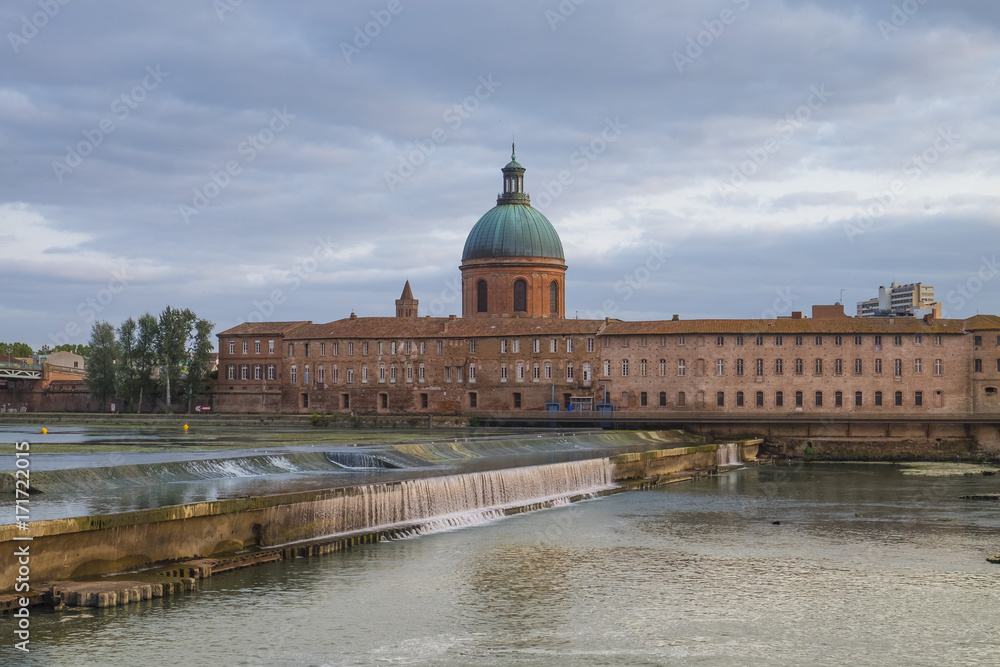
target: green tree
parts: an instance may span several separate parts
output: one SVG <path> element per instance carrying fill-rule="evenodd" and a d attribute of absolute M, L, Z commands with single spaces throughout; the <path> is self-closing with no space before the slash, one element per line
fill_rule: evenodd
<path fill-rule="evenodd" d="M 175 385 L 180 378 L 182 364 L 188 360 L 187 353 L 187 342 L 190 337 L 196 317 L 193 312 L 188 309 L 180 310 L 167 306 L 159 317 L 159 332 L 157 350 L 157 354 L 161 369 L 161 381 L 165 384 L 166 400 L 166 412 L 172 412 L 172 395 L 171 386 L 172 380 Z"/>
<path fill-rule="evenodd" d="M 144 394 L 155 390 L 155 383 L 152 377 L 153 372 L 157 365 L 157 348 L 159 336 L 159 325 L 156 317 L 148 312 L 139 318 L 138 322 L 134 353 L 135 365 L 135 379 L 138 392 L 138 399 L 136 403 L 136 413 L 141 411 Z"/>
<path fill-rule="evenodd" d="M 0 342 L 0 356 L 23 357 L 31 357 L 34 353 L 30 346 L 22 342 L 6 343 Z"/>
<path fill-rule="evenodd" d="M 126 403 L 124 411 L 131 411 L 138 388 L 136 355 L 137 325 L 134 318 L 130 317 L 118 327 L 118 337 L 117 341 L 119 354 L 119 360 L 115 370 L 115 380 L 116 392 Z"/>
<path fill-rule="evenodd" d="M 194 325 L 194 331 L 193 344 L 189 352 L 190 356 L 187 379 L 187 411 L 191 412 L 193 400 L 202 389 L 211 358 L 211 354 L 214 347 L 212 339 L 212 330 L 215 324 L 205 319 L 198 319 Z"/>
<path fill-rule="evenodd" d="M 101 410 L 105 409 L 107 400 L 115 394 L 115 369 L 118 356 L 118 344 L 116 340 L 114 327 L 108 322 L 97 321 L 93 325 L 89 345 L 91 353 L 87 366 L 86 382 L 89 394 L 101 402 Z"/>
<path fill-rule="evenodd" d="M 90 357 L 90 349 L 88 346 L 81 344 L 71 344 L 67 343 L 55 347 L 53 351 L 67 351 L 85 357 Z"/>

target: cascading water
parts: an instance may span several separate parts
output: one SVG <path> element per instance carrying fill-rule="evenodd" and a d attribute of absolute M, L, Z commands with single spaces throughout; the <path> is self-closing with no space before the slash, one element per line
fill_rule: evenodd
<path fill-rule="evenodd" d="M 578 496 L 593 494 L 616 487 L 610 460 L 606 458 L 563 463 L 460 474 L 450 476 L 410 480 L 389 484 L 377 484 L 348 488 L 343 494 L 301 507 L 293 523 L 310 527 L 314 532 L 303 539 L 314 539 L 317 533 L 328 536 L 364 531 L 408 529 L 408 534 L 418 534 L 494 520 L 513 508 L 539 509 L 565 503 Z"/>
<path fill-rule="evenodd" d="M 717 467 L 736 466 L 741 465 L 740 452 L 739 446 L 735 443 L 727 443 L 717 445 Z"/>

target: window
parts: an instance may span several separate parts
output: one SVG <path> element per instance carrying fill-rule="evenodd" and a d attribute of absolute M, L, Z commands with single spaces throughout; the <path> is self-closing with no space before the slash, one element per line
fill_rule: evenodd
<path fill-rule="evenodd" d="M 755 363 L 755 375 L 758 377 L 762 377 L 764 374 L 764 359 L 757 359 Z"/>
<path fill-rule="evenodd" d="M 882 374 L 882 359 L 879 358 L 874 360 L 874 374 Z"/>
<path fill-rule="evenodd" d="M 397 368 L 395 364 L 390 364 L 390 383 L 395 383 L 397 380 Z"/>
<path fill-rule="evenodd" d="M 803 391 L 796 391 L 795 398 L 795 407 L 799 408 L 803 407 Z"/>
<path fill-rule="evenodd" d="M 573 353 L 574 351 L 574 339 L 570 338 L 566 340 L 566 352 L 569 353 Z"/>
<path fill-rule="evenodd" d="M 386 373 L 385 372 L 386 368 L 384 364 L 380 364 L 379 369 L 378 377 L 380 382 L 384 383 L 386 378 Z"/>
<path fill-rule="evenodd" d="M 783 392 L 778 390 L 775 394 L 775 407 L 783 407 Z"/>
<path fill-rule="evenodd" d="M 574 381 L 574 367 L 572 362 L 568 362 L 566 369 L 566 377 L 568 381 Z"/>
<path fill-rule="evenodd" d="M 625 348 L 629 347 L 630 339 L 626 336 L 621 338 L 621 347 Z"/>
<path fill-rule="evenodd" d="M 686 404 L 686 397 L 684 391 L 678 393 L 677 404 L 678 407 L 684 407 Z"/>
<path fill-rule="evenodd" d="M 604 376 L 606 377 L 610 377 L 611 373 L 611 364 L 610 360 L 606 360 L 604 363 Z"/>
<path fill-rule="evenodd" d="M 508 377 L 507 364 L 503 362 L 500 366 L 500 382 L 506 382 Z"/>
<path fill-rule="evenodd" d="M 902 391 L 896 391 L 894 397 L 894 402 L 895 406 L 900 407 L 902 406 Z"/>
<path fill-rule="evenodd" d="M 795 375 L 802 375 L 804 371 L 804 364 L 802 359 L 798 358 L 795 361 Z"/>
<path fill-rule="evenodd" d="M 421 340 L 419 348 L 420 354 L 425 354 L 426 352 L 426 342 Z"/>
<path fill-rule="evenodd" d="M 516 381 L 520 382 L 524 380 L 524 366 L 522 362 L 518 362 L 517 367 L 516 377 Z"/>
<path fill-rule="evenodd" d="M 367 365 L 362 365 L 362 369 L 361 378 L 362 383 L 367 383 L 368 381 L 368 369 Z"/>
<path fill-rule="evenodd" d="M 470 408 L 478 408 L 478 397 L 477 392 L 469 392 L 469 402 Z"/>
<path fill-rule="evenodd" d="M 823 395 L 822 391 L 815 391 L 815 407 L 822 407 L 823 403 Z"/>
<path fill-rule="evenodd" d="M 755 395 L 755 403 L 756 407 L 764 407 L 764 395 L 763 391 L 757 391 Z"/>
<path fill-rule="evenodd" d="M 974 338 L 974 345 L 977 347 L 982 346 L 982 336 L 980 335 L 975 335 Z M 246 342 L 244 342 L 244 354 L 246 351 Z"/>
<path fill-rule="evenodd" d="M 859 335 L 854 337 L 854 344 L 857 346 L 861 346 L 863 341 L 862 336 Z"/>
<path fill-rule="evenodd" d="M 816 336 L 815 338 L 815 342 L 816 346 L 822 346 L 822 336 Z"/>
<path fill-rule="evenodd" d="M 308 364 L 304 366 L 304 382 L 305 384 L 309 384 L 310 380 L 310 368 Z"/>
<path fill-rule="evenodd" d="M 292 383 L 296 383 L 297 381 L 297 370 L 296 365 L 293 364 L 290 369 L 290 382 Z"/>
<path fill-rule="evenodd" d="M 549 291 L 550 308 L 549 308 L 551 316 L 557 316 L 559 312 L 559 284 L 555 281 L 551 281 Z"/>
<path fill-rule="evenodd" d="M 268 364 L 267 367 L 267 380 L 274 380 L 276 377 L 276 364 Z"/>
<path fill-rule="evenodd" d="M 917 333 L 914 337 L 914 342 L 917 346 L 922 344 L 922 335 L 918 334 Z"/>
<path fill-rule="evenodd" d="M 660 336 L 659 341 L 659 345 L 662 347 L 666 345 L 666 336 Z M 1000 337 L 998 337 L 998 345 L 1000 345 Z"/>
<path fill-rule="evenodd" d="M 420 396 L 421 404 L 421 408 L 427 409 L 429 405 L 429 395 L 426 393 L 421 393 Z"/>
<path fill-rule="evenodd" d="M 256 354 L 260 354 L 260 342 L 261 341 L 258 340 L 254 341 L 254 353 Z"/>
<path fill-rule="evenodd" d="M 486 280 L 480 280 L 477 284 L 477 312 L 482 313 L 488 312 L 488 288 Z"/>
<path fill-rule="evenodd" d="M 918 358 L 914 360 L 914 371 L 917 375 L 918 374 L 922 372 L 922 359 Z"/>
<path fill-rule="evenodd" d="M 336 364 L 333 366 L 332 373 L 332 381 L 335 383 L 339 382 L 339 372 L 338 367 Z"/>
<path fill-rule="evenodd" d="M 719 346 L 723 346 L 724 344 L 724 336 L 718 336 L 716 340 L 716 345 Z"/>
<path fill-rule="evenodd" d="M 303 356 L 308 357 L 309 355 L 309 351 L 310 345 L 307 341 L 307 343 L 304 343 L 304 351 Z"/>
<path fill-rule="evenodd" d="M 775 375 L 783 375 L 783 360 L 779 358 L 775 360 Z"/>
<path fill-rule="evenodd" d="M 902 375 L 903 363 L 902 359 L 894 359 L 894 377 L 901 377 Z"/>
<path fill-rule="evenodd" d="M 538 363 L 533 363 L 532 375 L 533 381 L 537 382 L 540 378 L 540 367 Z"/>
<path fill-rule="evenodd" d="M 803 338 L 800 334 L 795 337 L 795 345 L 798 346 L 802 346 L 803 342 Z"/>
<path fill-rule="evenodd" d="M 940 335 L 936 335 L 934 339 L 934 346 L 938 346 L 942 345 L 942 336 Z M 998 344 L 1000 344 L 1000 337 L 998 337 Z"/>
<path fill-rule="evenodd" d="M 583 367 L 583 380 L 585 383 L 589 383 L 591 379 L 591 367 L 589 362 L 584 362 Z"/>
<path fill-rule="evenodd" d="M 519 353 L 519 339 L 514 339 L 513 342 L 513 353 Z"/>
<path fill-rule="evenodd" d="M 680 346 L 684 346 L 685 344 L 685 338 L 684 336 L 680 336 L 678 339 L 678 345 Z"/>
<path fill-rule="evenodd" d="M 362 355 L 366 357 L 369 353 L 369 343 L 367 342 L 363 342 L 362 347 Z"/>
<path fill-rule="evenodd" d="M 934 375 L 942 375 L 943 369 L 943 364 L 942 359 L 935 359 L 934 366 Z"/>
<path fill-rule="evenodd" d="M 353 356 L 354 354 L 354 342 L 349 342 L 348 345 L 348 355 Z"/>
<path fill-rule="evenodd" d="M 513 296 L 514 312 L 527 312 L 527 282 L 521 278 L 515 281 L 513 288 Z"/>
<path fill-rule="evenodd" d="M 658 369 L 659 367 L 659 375 L 661 376 L 665 376 L 666 374 L 666 360 L 664 359 L 660 359 Z"/>
<path fill-rule="evenodd" d="M 437 341 L 437 354 L 439 355 L 443 354 L 443 341 Z"/>
<path fill-rule="evenodd" d="M 508 341 L 505 339 L 500 341 L 500 352 L 503 353 L 507 353 Z"/>
<path fill-rule="evenodd" d="M 882 406 L 883 404 L 882 395 L 882 391 L 876 391 L 874 397 L 874 406 Z"/>
<path fill-rule="evenodd" d="M 594 339 L 592 338 L 588 338 L 587 341 L 587 352 L 594 352 Z"/>
<path fill-rule="evenodd" d="M 721 376 L 722 375 L 724 374 L 724 360 L 722 359 L 718 359 L 717 362 L 717 375 Z"/>
<path fill-rule="evenodd" d="M 914 395 L 914 404 L 917 408 L 922 406 L 922 391 L 916 391 Z"/>
<path fill-rule="evenodd" d="M 822 375 L 823 369 L 822 359 L 817 358 L 815 361 L 815 375 Z"/>
<path fill-rule="evenodd" d="M 854 364 L 854 375 L 861 375 L 863 371 L 862 359 L 856 357 Z"/>
<path fill-rule="evenodd" d="M 540 351 L 540 339 L 534 339 L 533 342 L 533 352 L 535 353 L 539 353 Z"/>
<path fill-rule="evenodd" d="M 643 358 L 640 362 L 640 375 L 644 377 L 647 376 L 647 360 Z"/>
<path fill-rule="evenodd" d="M 317 368 L 317 383 L 321 384 L 325 383 L 325 370 L 323 365 L 319 365 Z"/>
<path fill-rule="evenodd" d="M 901 346 L 902 344 L 902 336 L 898 335 L 894 336 L 894 346 Z"/>
<path fill-rule="evenodd" d="M 839 358 L 835 360 L 835 367 L 834 369 L 835 375 L 842 375 L 843 371 L 843 360 Z"/>
<path fill-rule="evenodd" d="M 473 339 L 469 341 L 469 350 L 470 354 L 472 354 L 476 353 L 476 343 L 477 341 Z"/>
<path fill-rule="evenodd" d="M 243 339 L 242 344 L 242 352 L 244 355 L 248 353 L 248 341 Z"/>
<path fill-rule="evenodd" d="M 334 342 L 333 345 L 333 355 L 335 356 L 339 356 L 339 342 Z"/>
<path fill-rule="evenodd" d="M 456 382 L 462 383 L 463 379 L 463 367 L 459 366 L 455 368 Z"/>
<path fill-rule="evenodd" d="M 418 367 L 418 382 L 425 382 L 425 366 L 422 362 Z"/>
<path fill-rule="evenodd" d="M 268 353 L 270 354 L 274 354 L 274 350 L 275 348 L 274 344 L 274 340 L 269 340 L 268 343 Z"/>
<path fill-rule="evenodd" d="M 736 346 L 743 346 L 744 344 L 744 338 L 741 334 L 736 337 Z"/>
<path fill-rule="evenodd" d="M 678 373 L 677 371 L 678 376 L 684 376 L 686 371 L 686 363 L 685 359 L 678 359 Z"/>
<path fill-rule="evenodd" d="M 835 407 L 843 407 L 843 393 L 840 391 L 836 391 L 835 394 L 835 404 L 834 402 Z"/>
<path fill-rule="evenodd" d="M 550 339 L 550 353 L 556 353 L 557 351 L 557 340 L 553 338 L 554 339 Z"/>
<path fill-rule="evenodd" d="M 855 391 L 855 406 L 860 408 L 863 404 L 863 393 L 860 391 Z"/>
<path fill-rule="evenodd" d="M 724 407 L 725 403 L 725 396 L 724 392 L 719 391 L 721 392 L 717 392 L 717 406 L 720 407 Z"/>
<path fill-rule="evenodd" d="M 643 391 L 644 392 L 640 392 L 640 406 L 642 407 L 646 407 L 647 405 L 647 392 Z"/>
<path fill-rule="evenodd" d="M 263 379 L 263 369 L 262 365 L 258 364 L 254 365 L 253 372 L 253 380 L 259 380 Z"/>
<path fill-rule="evenodd" d="M 975 359 L 974 362 L 974 372 L 978 373 L 982 373 L 983 371 L 982 359 Z"/>
<path fill-rule="evenodd" d="M 469 382 L 476 382 L 476 367 L 475 363 L 469 363 Z M 411 368 L 412 367 L 408 366 L 408 375 L 411 371 Z M 410 381 L 410 378 L 407 379 Z"/>
<path fill-rule="evenodd" d="M 876 350 L 880 350 L 882 346 L 882 339 L 881 335 L 878 335 L 874 336 L 874 345 Z"/>
<path fill-rule="evenodd" d="M 227 371 L 227 378 L 230 380 L 236 380 L 236 369 L 235 365 L 229 365 Z"/>
<path fill-rule="evenodd" d="M 736 407 L 744 407 L 744 391 L 737 391 L 736 398 Z"/>
<path fill-rule="evenodd" d="M 838 335 L 834 337 L 834 345 L 837 346 L 841 346 L 843 341 L 842 340 L 842 336 Z"/>
<path fill-rule="evenodd" d="M 744 363 L 743 359 L 736 359 L 736 376 L 744 376 Z"/>
<path fill-rule="evenodd" d="M 621 373 L 623 377 L 628 376 L 629 372 L 629 368 L 628 359 L 623 359 L 621 366 Z"/>
<path fill-rule="evenodd" d="M 249 379 L 249 366 L 245 364 L 241 366 L 241 380 L 245 380 Z"/>
<path fill-rule="evenodd" d="M 783 337 L 779 335 L 775 337 L 775 346 L 782 346 L 783 344 Z"/>
<path fill-rule="evenodd" d="M 398 342 L 394 341 L 390 343 L 390 354 L 395 355 L 397 354 L 397 343 Z"/>
<path fill-rule="evenodd" d="M 513 395 L 513 408 L 521 408 L 521 393 L 515 392 Z"/>
<path fill-rule="evenodd" d="M 288 356 L 294 356 L 294 343 L 289 343 L 288 346 Z"/>
<path fill-rule="evenodd" d="M 350 405 L 350 398 L 349 394 L 342 394 L 342 407 L 345 409 L 349 409 Z"/>
<path fill-rule="evenodd" d="M 755 343 L 758 347 L 763 345 L 763 336 L 758 335 L 755 339 Z"/>

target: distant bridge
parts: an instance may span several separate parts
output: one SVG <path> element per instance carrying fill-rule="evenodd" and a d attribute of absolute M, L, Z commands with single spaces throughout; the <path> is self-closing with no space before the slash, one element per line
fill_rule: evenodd
<path fill-rule="evenodd" d="M 0 378 L 25 379 L 42 379 L 43 364 L 32 363 L 10 362 L 0 362 Z"/>

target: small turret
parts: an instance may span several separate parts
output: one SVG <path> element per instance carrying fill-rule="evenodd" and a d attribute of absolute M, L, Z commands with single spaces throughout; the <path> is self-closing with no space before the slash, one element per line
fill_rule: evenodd
<path fill-rule="evenodd" d="M 395 301 L 396 307 L 396 317 L 403 317 L 414 318 L 418 317 L 418 300 L 414 299 L 408 279 L 405 284 L 400 298 Z"/>

